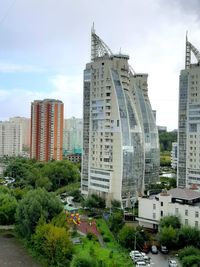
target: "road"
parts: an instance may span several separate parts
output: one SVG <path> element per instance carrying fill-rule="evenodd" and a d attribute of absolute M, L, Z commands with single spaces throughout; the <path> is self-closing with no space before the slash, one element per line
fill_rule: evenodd
<path fill-rule="evenodd" d="M 177 266 L 181 267 L 182 266 L 178 263 L 177 258 L 169 254 L 163 254 L 159 252 L 158 254 L 152 254 L 151 252 L 147 254 L 149 255 L 147 256 L 151 257 L 151 265 L 149 266 L 154 267 L 166 267 L 170 266 L 168 264 L 168 259 L 175 259 L 179 265 Z"/>

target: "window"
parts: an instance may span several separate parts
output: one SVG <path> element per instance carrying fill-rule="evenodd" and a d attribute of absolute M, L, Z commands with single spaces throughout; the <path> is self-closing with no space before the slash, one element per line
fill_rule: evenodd
<path fill-rule="evenodd" d="M 163 202 L 161 202 L 161 206 L 163 206 Z"/>
<path fill-rule="evenodd" d="M 179 213 L 179 209 L 177 208 L 175 208 L 175 214 L 178 214 Z"/>
<path fill-rule="evenodd" d="M 199 228 L 198 227 L 198 221 L 195 221 L 195 227 Z"/>
<path fill-rule="evenodd" d="M 185 219 L 185 225 L 188 225 L 188 219 Z"/>
<path fill-rule="evenodd" d="M 185 210 L 185 215 L 188 216 L 188 210 Z"/>
<path fill-rule="evenodd" d="M 195 211 L 195 218 L 198 218 L 199 216 L 199 212 L 197 211 Z"/>
<path fill-rule="evenodd" d="M 162 218 L 163 215 L 163 211 L 160 212 Z"/>
<path fill-rule="evenodd" d="M 155 211 L 156 207 L 156 204 L 153 204 L 153 208 Z"/>
<path fill-rule="evenodd" d="M 153 213 L 153 219 L 156 219 L 156 213 Z"/>

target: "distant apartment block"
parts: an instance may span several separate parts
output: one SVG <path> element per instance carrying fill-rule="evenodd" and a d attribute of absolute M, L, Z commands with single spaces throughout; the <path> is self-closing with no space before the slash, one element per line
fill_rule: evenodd
<path fill-rule="evenodd" d="M 177 142 L 172 142 L 172 146 L 171 157 L 171 166 L 173 169 L 177 169 L 177 158 L 178 148 L 177 144 L 178 146 Z"/>
<path fill-rule="evenodd" d="M 44 100 L 36 100 L 31 103 L 31 149 L 30 154 L 31 158 L 35 158 L 37 160 L 44 161 L 48 161 L 53 159 L 56 160 L 62 160 L 63 134 L 63 116 L 64 116 L 63 112 L 64 106 L 62 101 L 53 99 L 46 99 Z"/>
<path fill-rule="evenodd" d="M 157 230 L 160 220 L 165 216 L 173 215 L 179 217 L 181 221 L 182 225 L 200 228 L 200 192 L 195 191 L 190 189 L 175 188 L 168 191 L 164 191 L 161 193 L 156 195 L 152 195 L 148 197 L 139 197 L 138 202 L 138 216 L 137 220 L 139 221 L 139 225 L 148 228 Z"/>
<path fill-rule="evenodd" d="M 22 132 L 22 144 L 23 148 L 30 148 L 30 134 L 31 120 L 30 118 L 20 117 L 11 117 L 13 118 L 9 118 L 9 120 L 10 122 L 19 123 L 21 124 Z"/>
<path fill-rule="evenodd" d="M 75 154 L 80 154 L 82 151 L 82 146 L 83 120 L 79 118 L 71 117 L 73 118 L 65 119 L 64 121 L 63 140 L 63 153 L 64 155 Z"/>
<path fill-rule="evenodd" d="M 181 70 L 179 82 L 179 104 L 178 139 L 178 155 L 177 178 L 177 186 L 182 188 L 186 187 L 189 188 L 194 186 L 200 188 L 200 52 L 186 38 L 186 46 L 185 65 L 185 69 Z M 198 63 L 191 63 L 191 53 L 196 59 Z"/>
<path fill-rule="evenodd" d="M 17 156 L 22 154 L 22 128 L 20 123 L 6 121 L 4 122 L 0 122 L 0 157 L 7 155 L 8 156 Z"/>

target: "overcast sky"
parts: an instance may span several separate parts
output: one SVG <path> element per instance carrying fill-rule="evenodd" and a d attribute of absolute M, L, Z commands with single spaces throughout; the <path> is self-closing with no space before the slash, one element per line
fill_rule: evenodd
<path fill-rule="evenodd" d="M 185 48 L 185 34 L 188 29 L 189 40 L 200 50 L 200 0 L 194 0 L 90 0 L 0 0 L 0 120 L 5 120 L 12 116 L 21 116 L 30 117 L 30 104 L 34 99 L 54 98 L 62 100 L 65 105 L 65 117 L 82 117 L 83 70 L 86 63 L 90 61 L 90 33 L 92 24 L 94 21 L 96 32 L 111 49 L 115 53 L 122 52 L 130 55 L 130 63 L 135 71 L 149 74 L 148 82 L 150 99 L 152 106 L 157 112 L 157 124 L 167 126 L 169 131 L 177 128 L 178 112 L 178 97 L 179 71 L 184 68 Z"/>

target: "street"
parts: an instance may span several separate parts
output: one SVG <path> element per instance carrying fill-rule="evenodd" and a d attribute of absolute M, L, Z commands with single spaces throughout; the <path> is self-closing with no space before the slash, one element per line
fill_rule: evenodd
<path fill-rule="evenodd" d="M 150 266 L 155 267 L 167 267 L 169 266 L 168 261 L 168 259 L 175 259 L 178 264 L 179 267 L 181 267 L 180 262 L 179 264 L 177 258 L 169 254 L 163 254 L 159 252 L 157 253 L 159 254 L 153 254 L 150 252 L 149 254 L 148 252 L 148 256 L 151 258 L 151 262 Z"/>

